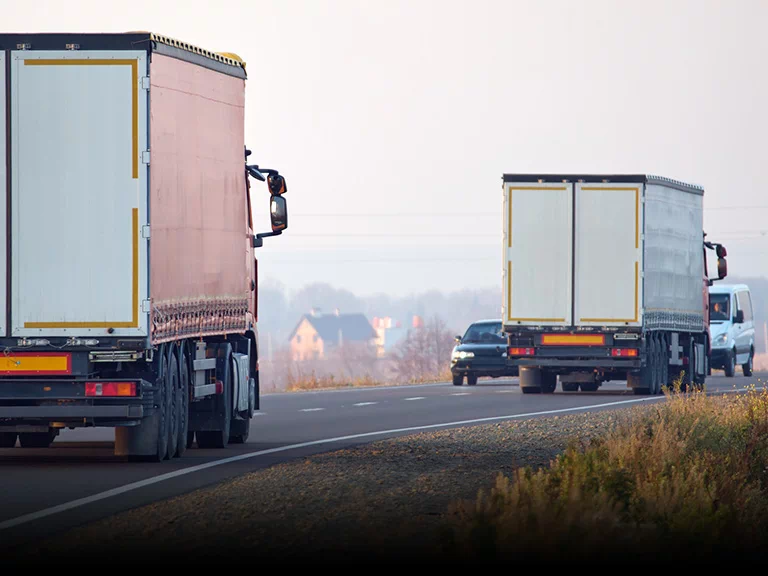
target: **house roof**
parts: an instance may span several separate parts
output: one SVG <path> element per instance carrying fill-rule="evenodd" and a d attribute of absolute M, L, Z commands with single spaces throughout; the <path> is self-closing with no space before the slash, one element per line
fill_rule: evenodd
<path fill-rule="evenodd" d="M 303 315 L 289 337 L 289 340 L 293 338 L 298 328 L 305 319 L 310 323 L 324 342 L 332 344 L 338 344 L 340 330 L 343 341 L 365 341 L 376 338 L 377 334 L 364 314 L 351 314 L 329 315 L 315 316 L 307 314 Z"/>

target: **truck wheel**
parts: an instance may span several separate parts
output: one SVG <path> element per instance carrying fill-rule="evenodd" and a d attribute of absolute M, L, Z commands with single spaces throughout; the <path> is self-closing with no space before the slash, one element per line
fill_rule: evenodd
<path fill-rule="evenodd" d="M 476 385 L 478 380 L 478 376 L 475 374 L 471 372 L 467 374 L 467 384 L 470 386 L 474 386 Z"/>
<path fill-rule="evenodd" d="M 13 432 L 2 432 L 0 435 L 0 448 L 11 448 L 15 447 L 17 439 L 17 433 Z"/>
<path fill-rule="evenodd" d="M 177 353 L 178 346 L 169 347 L 168 368 L 168 384 L 167 388 L 168 394 L 168 446 L 166 455 L 166 459 L 171 459 L 176 457 L 180 440 L 179 436 L 180 414 L 179 381 L 179 365 Z"/>
<path fill-rule="evenodd" d="M 734 377 L 735 373 L 736 363 L 736 354 L 734 350 L 728 352 L 725 365 L 725 373 L 726 377 Z"/>
<path fill-rule="evenodd" d="M 657 381 L 656 370 L 656 358 L 655 353 L 656 351 L 655 340 L 651 334 L 646 351 L 646 355 L 647 361 L 646 366 L 642 367 L 638 372 L 628 374 L 627 379 L 628 385 L 632 388 L 635 395 L 642 395 L 655 394 L 656 379 Z"/>
<path fill-rule="evenodd" d="M 594 382 L 586 383 L 588 382 L 583 382 L 579 384 L 579 386 L 582 392 L 596 392 L 598 389 L 598 384 Z"/>
<path fill-rule="evenodd" d="M 748 362 L 742 365 L 743 375 L 747 377 L 752 376 L 753 372 L 753 363 L 754 349 L 751 348 L 749 357 Z"/>
<path fill-rule="evenodd" d="M 230 344 L 219 347 L 218 354 L 224 354 L 224 374 L 222 374 L 222 379 L 224 388 L 222 394 L 216 397 L 216 402 L 217 412 L 223 413 L 221 424 L 221 428 L 217 430 L 200 430 L 196 431 L 197 444 L 201 448 L 225 448 L 229 443 L 233 401 L 232 396 L 232 392 L 233 388 L 232 384 L 231 361 L 232 348 Z"/>
<path fill-rule="evenodd" d="M 658 394 L 662 393 L 662 390 L 666 383 L 664 379 L 664 371 L 662 361 L 663 347 L 662 342 L 662 338 L 659 334 L 654 340 L 654 347 L 655 351 L 654 356 L 655 363 L 654 370 L 655 377 L 654 388 L 654 394 L 658 395 Z"/>
<path fill-rule="evenodd" d="M 454 386 L 462 386 L 464 377 L 460 374 L 454 374 L 452 377 L 452 382 Z"/>
<path fill-rule="evenodd" d="M 190 383 L 190 374 L 187 354 L 186 351 L 186 346 L 183 342 L 179 349 L 179 372 L 180 376 L 179 380 L 177 406 L 179 411 L 178 422 L 178 442 L 175 457 L 182 457 L 192 442 L 190 441 L 188 428 L 189 424 L 189 405 Z"/>
<path fill-rule="evenodd" d="M 53 441 L 56 435 L 56 431 L 50 428 L 49 432 L 19 433 L 19 441 L 22 448 L 48 448 Z"/>
<path fill-rule="evenodd" d="M 546 394 L 550 394 L 555 392 L 557 384 L 557 374 L 553 372 L 542 371 L 541 378 L 541 392 Z"/>
<path fill-rule="evenodd" d="M 579 389 L 579 383 L 577 382 L 562 382 L 561 385 L 563 391 L 566 392 L 577 392 Z"/>
<path fill-rule="evenodd" d="M 536 394 L 541 392 L 541 370 L 537 368 L 525 367 L 521 367 L 519 381 L 520 388 L 523 394 Z"/>

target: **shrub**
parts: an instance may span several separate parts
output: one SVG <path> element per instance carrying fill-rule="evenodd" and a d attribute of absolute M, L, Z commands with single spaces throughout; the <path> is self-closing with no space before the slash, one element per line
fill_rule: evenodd
<path fill-rule="evenodd" d="M 454 504 L 454 523 L 449 534 L 449 551 L 468 558 L 557 560 L 570 561 L 616 557 L 624 561 L 670 557 L 700 561 L 716 558 L 735 552 L 761 552 L 768 540 L 768 392 L 755 390 L 733 397 L 712 397 L 698 391 L 683 393 L 666 391 L 668 402 L 638 412 L 627 424 L 618 425 L 582 449 L 574 444 L 542 470 L 520 469 L 510 478 L 501 475 L 489 493 L 481 490 L 475 502 Z"/>

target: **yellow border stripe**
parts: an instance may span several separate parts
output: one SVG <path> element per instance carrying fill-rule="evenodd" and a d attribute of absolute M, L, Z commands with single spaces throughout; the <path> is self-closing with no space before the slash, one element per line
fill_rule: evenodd
<path fill-rule="evenodd" d="M 135 59 L 25 59 L 24 64 L 30 66 L 115 66 L 126 65 L 131 67 L 132 73 L 132 179 L 139 179 L 138 156 L 138 142 L 139 138 L 138 129 L 138 61 Z"/>
<path fill-rule="evenodd" d="M 139 134 L 138 119 L 139 111 L 138 88 L 138 60 L 134 59 L 24 59 L 24 65 L 34 66 L 131 66 L 132 77 L 132 179 L 139 179 Z M 132 320 L 127 322 L 68 322 L 56 323 L 34 322 L 25 322 L 25 328 L 37 329 L 48 328 L 135 328 L 139 326 L 139 219 L 138 208 L 132 208 Z"/>

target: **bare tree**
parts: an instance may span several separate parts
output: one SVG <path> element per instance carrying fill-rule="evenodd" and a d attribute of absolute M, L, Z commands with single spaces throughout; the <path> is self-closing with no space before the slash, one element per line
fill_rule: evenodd
<path fill-rule="evenodd" d="M 443 320 L 436 316 L 427 321 L 422 327 L 410 329 L 407 336 L 394 350 L 395 372 L 398 378 L 409 382 L 443 378 L 448 374 L 450 353 L 454 344 L 452 335 Z"/>

